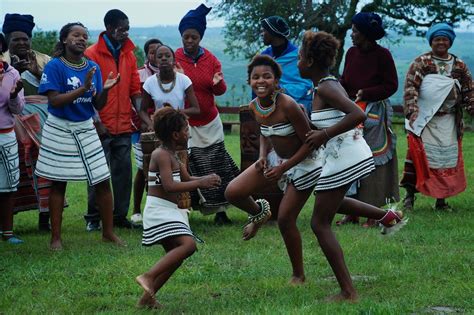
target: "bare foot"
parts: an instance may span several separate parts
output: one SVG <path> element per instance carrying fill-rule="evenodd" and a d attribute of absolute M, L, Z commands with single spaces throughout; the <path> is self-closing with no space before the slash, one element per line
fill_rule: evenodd
<path fill-rule="evenodd" d="M 114 243 L 119 246 L 127 246 L 125 242 L 123 241 L 113 233 L 109 235 L 107 235 L 103 234 L 102 239 L 103 242 L 109 242 Z"/>
<path fill-rule="evenodd" d="M 298 277 L 296 276 L 292 276 L 289 281 L 289 284 L 293 286 L 300 286 L 304 284 L 305 282 L 305 276 Z"/>
<path fill-rule="evenodd" d="M 153 280 L 148 278 L 148 277 L 143 274 L 141 275 L 136 277 L 135 279 L 138 284 L 143 288 L 146 293 L 147 293 L 152 297 L 154 297 L 153 282 Z"/>
<path fill-rule="evenodd" d="M 330 302 L 330 303 L 334 302 L 338 303 L 340 302 L 357 303 L 358 301 L 358 297 L 357 293 L 351 293 L 341 292 L 341 293 L 331 296 L 327 297 L 325 300 L 326 302 Z"/>
<path fill-rule="evenodd" d="M 138 308 L 157 309 L 164 307 L 159 303 L 156 300 L 154 296 L 150 296 L 148 293 L 144 293 L 140 300 L 138 301 L 137 306 Z"/>
<path fill-rule="evenodd" d="M 270 218 L 271 216 L 271 212 L 268 212 L 267 216 L 259 222 L 257 223 L 250 223 L 245 226 L 243 232 L 243 240 L 249 240 L 255 236 L 262 225 L 266 223 Z"/>
<path fill-rule="evenodd" d="M 50 243 L 50 249 L 54 251 L 59 251 L 63 249 L 62 245 L 62 241 L 59 239 L 54 240 L 52 239 Z"/>

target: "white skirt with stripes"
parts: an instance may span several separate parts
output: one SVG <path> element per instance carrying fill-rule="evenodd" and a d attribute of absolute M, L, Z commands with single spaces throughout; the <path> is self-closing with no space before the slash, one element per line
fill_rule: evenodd
<path fill-rule="evenodd" d="M 80 122 L 74 122 L 59 118 L 49 113 L 43 129 L 40 150 L 35 172 L 38 176 L 55 181 L 82 181 L 87 180 L 89 185 L 92 186 L 110 178 L 109 168 L 107 164 L 102 146 L 93 123 L 92 119 Z"/>
<path fill-rule="evenodd" d="M 313 151 L 309 156 L 283 174 L 281 178 L 278 181 L 278 187 L 284 192 L 286 189 L 288 184 L 290 183 L 299 191 L 314 188 L 317 183 L 322 170 L 320 160 L 317 154 L 317 151 Z M 267 156 L 267 160 L 270 166 L 273 167 L 281 164 L 286 160 L 279 157 L 273 149 Z"/>
<path fill-rule="evenodd" d="M 151 196 L 147 196 L 146 203 L 143 213 L 143 231 L 142 246 L 150 246 L 156 244 L 160 244 L 162 240 L 168 237 L 183 235 L 187 235 L 195 237 L 189 226 L 189 223 L 186 210 L 181 209 L 174 203 L 158 197 Z"/>
<path fill-rule="evenodd" d="M 375 168 L 373 157 L 371 150 L 363 138 L 362 130 L 355 128 L 332 138 L 328 141 L 324 147 L 319 148 L 318 153 L 319 162 L 322 168 L 315 191 L 323 191 L 338 188 L 368 176 Z M 328 128 L 344 118 L 345 113 L 335 109 L 326 109 L 328 110 L 313 111 L 311 118 L 313 124 L 319 129 Z"/>
<path fill-rule="evenodd" d="M 15 192 L 19 183 L 20 174 L 19 165 L 18 146 L 14 130 L 8 133 L 0 133 L 0 193 Z M 0 204 L 0 208 L 2 207 Z"/>

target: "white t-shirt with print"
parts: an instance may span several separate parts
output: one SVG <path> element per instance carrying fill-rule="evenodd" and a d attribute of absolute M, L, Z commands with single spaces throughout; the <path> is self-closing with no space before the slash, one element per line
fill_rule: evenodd
<path fill-rule="evenodd" d="M 153 75 L 146 79 L 143 85 L 143 89 L 151 96 L 155 105 L 155 110 L 163 107 L 163 103 L 169 103 L 173 108 L 178 109 L 184 109 L 185 92 L 188 87 L 192 85 L 192 83 L 188 76 L 178 72 L 176 72 L 176 82 L 174 87 L 171 91 L 167 93 L 163 92 L 159 85 L 157 75 Z M 163 88 L 166 90 L 170 88 L 172 84 L 172 82 L 166 84 L 162 84 Z"/>

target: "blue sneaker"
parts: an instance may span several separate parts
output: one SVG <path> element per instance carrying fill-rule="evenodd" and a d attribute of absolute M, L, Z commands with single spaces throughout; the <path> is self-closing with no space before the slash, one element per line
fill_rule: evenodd
<path fill-rule="evenodd" d="M 6 241 L 10 244 L 20 244 L 24 243 L 24 241 L 20 239 L 15 236 L 13 236 L 9 238 Z"/>

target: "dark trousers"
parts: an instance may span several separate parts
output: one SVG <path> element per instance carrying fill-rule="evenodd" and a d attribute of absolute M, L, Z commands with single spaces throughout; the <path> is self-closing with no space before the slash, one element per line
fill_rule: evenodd
<path fill-rule="evenodd" d="M 101 139 L 102 144 L 108 165 L 110 169 L 114 204 L 113 212 L 114 216 L 114 220 L 120 220 L 126 218 L 128 213 L 130 202 L 132 186 L 132 173 L 131 150 L 131 133 L 107 136 Z M 88 186 L 88 204 L 87 215 L 84 216 L 87 221 L 99 221 L 100 217 L 95 200 L 96 193 L 93 186 Z"/>

